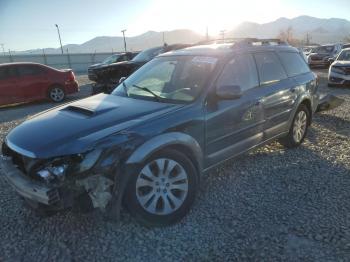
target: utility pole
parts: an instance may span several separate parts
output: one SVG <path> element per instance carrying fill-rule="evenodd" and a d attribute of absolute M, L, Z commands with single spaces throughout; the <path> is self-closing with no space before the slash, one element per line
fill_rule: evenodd
<path fill-rule="evenodd" d="M 125 33 L 126 29 L 122 30 L 121 31 L 123 35 L 124 43 L 124 49 L 126 53 L 127 51 L 126 44 Z"/>
<path fill-rule="evenodd" d="M 2 48 L 3 54 L 5 57 L 5 54 L 4 43 L 0 43 L 0 44 Z"/>
<path fill-rule="evenodd" d="M 310 45 L 310 43 L 311 37 L 309 32 L 307 32 L 306 37 L 306 45 Z"/>
<path fill-rule="evenodd" d="M 224 42 L 225 38 L 225 34 L 226 30 L 221 30 L 220 33 L 222 35 L 222 39 Z"/>
<path fill-rule="evenodd" d="M 64 53 L 63 50 L 61 38 L 60 33 L 59 27 L 56 23 L 55 26 L 56 26 L 59 38 L 59 39 L 61 50 L 62 55 Z"/>

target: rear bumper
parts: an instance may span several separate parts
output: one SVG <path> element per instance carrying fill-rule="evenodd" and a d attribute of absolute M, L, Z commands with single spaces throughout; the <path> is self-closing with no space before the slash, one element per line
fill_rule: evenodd
<path fill-rule="evenodd" d="M 55 188 L 52 188 L 32 180 L 26 176 L 12 164 L 11 159 L 7 157 L 0 156 L 0 168 L 1 174 L 10 185 L 14 188 L 17 193 L 23 197 L 45 205 L 51 205 L 56 203 L 60 201 L 59 191 Z"/>
<path fill-rule="evenodd" d="M 75 80 L 70 82 L 65 82 L 65 90 L 67 94 L 70 94 L 75 93 L 79 91 L 79 85 L 77 81 Z"/>

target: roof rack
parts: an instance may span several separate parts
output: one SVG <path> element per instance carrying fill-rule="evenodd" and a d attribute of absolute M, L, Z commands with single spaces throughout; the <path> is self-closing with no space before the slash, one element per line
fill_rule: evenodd
<path fill-rule="evenodd" d="M 280 39 L 268 38 L 269 39 L 249 38 L 228 38 L 224 39 L 217 39 L 201 41 L 202 42 L 197 43 L 198 45 L 213 44 L 218 44 L 233 43 L 232 48 L 241 47 L 251 46 L 266 45 L 289 45 L 287 41 L 284 41 Z"/>

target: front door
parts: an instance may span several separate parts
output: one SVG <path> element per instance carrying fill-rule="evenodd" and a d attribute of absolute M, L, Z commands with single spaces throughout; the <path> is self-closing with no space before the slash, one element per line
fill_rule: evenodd
<path fill-rule="evenodd" d="M 232 157 L 247 150 L 262 141 L 263 136 L 264 114 L 262 104 L 260 99 L 263 94 L 262 90 L 260 89 L 256 67 L 253 57 L 249 54 L 240 54 L 234 56 L 226 65 L 216 84 L 216 88 L 223 86 L 239 86 L 242 91 L 242 96 L 236 99 L 228 100 L 218 98 L 212 99 L 209 98 L 206 106 L 206 154 L 205 169 L 217 163 Z M 216 94 L 210 94 L 211 97 Z"/>

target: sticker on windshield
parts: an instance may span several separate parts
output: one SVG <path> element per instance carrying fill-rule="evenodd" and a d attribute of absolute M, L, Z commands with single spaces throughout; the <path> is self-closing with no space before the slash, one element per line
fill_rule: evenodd
<path fill-rule="evenodd" d="M 197 56 L 193 58 L 192 61 L 193 62 L 198 63 L 202 63 L 215 64 L 217 62 L 217 58 L 211 57 Z"/>

